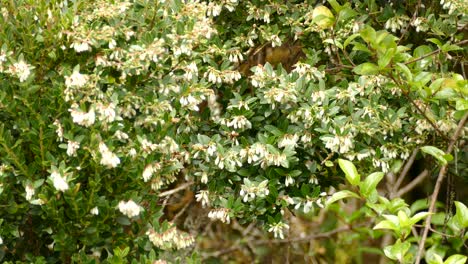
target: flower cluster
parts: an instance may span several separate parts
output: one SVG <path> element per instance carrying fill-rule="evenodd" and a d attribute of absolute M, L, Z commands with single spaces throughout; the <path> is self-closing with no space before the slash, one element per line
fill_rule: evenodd
<path fill-rule="evenodd" d="M 160 233 L 156 232 L 153 228 L 149 229 L 146 233 L 148 236 L 150 241 L 157 247 L 164 249 L 170 249 L 174 248 L 177 249 L 181 249 L 189 247 L 194 243 L 194 237 L 189 234 L 178 230 L 171 224 L 167 230 Z"/>
<path fill-rule="evenodd" d="M 252 182 L 246 178 L 244 178 L 244 183 L 241 187 L 241 189 L 240 194 L 243 199 L 244 202 L 248 202 L 253 200 L 257 197 L 262 198 L 268 195 L 269 194 L 269 190 L 267 186 L 268 184 L 268 179 L 258 183 L 254 182 Z"/>
<path fill-rule="evenodd" d="M 121 213 L 131 218 L 135 217 L 139 215 L 142 209 L 141 207 L 132 200 L 128 200 L 130 201 L 120 201 L 118 205 L 118 208 Z"/>

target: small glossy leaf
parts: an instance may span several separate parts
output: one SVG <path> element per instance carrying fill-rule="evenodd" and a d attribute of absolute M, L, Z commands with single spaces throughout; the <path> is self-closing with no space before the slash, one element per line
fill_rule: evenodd
<path fill-rule="evenodd" d="M 453 218 L 453 219 L 461 229 L 467 228 L 468 226 L 468 209 L 463 203 L 456 201 L 455 200 L 456 213 Z"/>
<path fill-rule="evenodd" d="M 361 75 L 374 75 L 378 73 L 379 71 L 379 67 L 376 65 L 372 63 L 366 62 L 367 63 L 363 63 L 355 67 L 353 70 L 356 74 Z"/>
<path fill-rule="evenodd" d="M 456 254 L 451 256 L 444 261 L 444 264 L 465 264 L 467 260 L 467 257 L 460 254 Z"/>
<path fill-rule="evenodd" d="M 338 162 L 340 167 L 343 171 L 345 174 L 346 178 L 350 184 L 351 184 L 355 186 L 359 184 L 360 180 L 360 176 L 358 173 L 356 168 L 353 163 L 347 160 L 339 159 L 338 158 Z"/>
<path fill-rule="evenodd" d="M 360 196 L 355 193 L 347 190 L 343 190 L 335 193 L 326 201 L 325 205 L 328 206 L 339 200 L 351 197 L 358 198 Z"/>
<path fill-rule="evenodd" d="M 367 198 L 371 193 L 372 191 L 376 189 L 377 184 L 381 181 L 384 175 L 384 173 L 382 172 L 375 172 L 366 177 L 366 179 L 362 182 L 359 184 L 361 193 Z"/>
<path fill-rule="evenodd" d="M 441 150 L 436 147 L 432 146 L 423 146 L 425 147 L 421 147 L 421 151 L 430 155 L 434 157 L 438 160 L 441 165 L 446 165 L 448 161 L 447 160 L 445 157 L 445 152 Z"/>

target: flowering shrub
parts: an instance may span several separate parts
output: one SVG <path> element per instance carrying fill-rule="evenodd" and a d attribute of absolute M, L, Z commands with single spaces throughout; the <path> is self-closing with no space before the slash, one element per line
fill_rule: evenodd
<path fill-rule="evenodd" d="M 358 255 L 343 256 L 348 242 L 357 243 L 369 236 L 378 240 L 389 228 L 397 238 L 391 248 L 392 237 L 388 235 L 380 253 L 399 262 L 420 261 L 421 257 L 442 263 L 446 253 L 461 261 L 464 257 L 458 254 L 466 240 L 466 206 L 452 199 L 437 225 L 427 240 L 427 229 L 419 241 L 407 231 L 429 228 L 435 205 L 421 205 L 411 209 L 401 197 L 430 174 L 426 169 L 405 187 L 401 184 L 420 151 L 440 162 L 440 180 L 448 173 L 452 178 L 452 163 L 464 167 L 463 155 L 468 87 L 464 70 L 463 30 L 468 7 L 463 1 L 449 0 L 439 3 L 410 3 L 406 5 L 368 1 L 341 4 L 334 0 L 319 6 L 297 1 L 186 1 L 168 0 L 62 1 L 0 0 L 0 83 L 0 260 L 11 261 L 64 263 L 79 262 L 139 263 L 196 262 L 213 257 L 222 259 L 221 253 L 209 253 L 209 240 L 216 241 L 212 226 L 232 226 L 228 238 L 236 232 L 253 237 L 225 252 L 250 250 L 257 261 L 262 255 L 251 248 L 267 244 L 269 231 L 275 243 L 289 243 L 304 254 L 290 259 L 310 255 L 299 245 L 313 238 L 305 234 L 321 231 L 332 234 L 355 231 L 355 236 L 338 239 L 326 249 L 319 244 L 317 252 L 329 251 L 315 257 L 330 262 L 350 261 Z M 293 43 L 300 45 L 305 55 L 290 70 L 282 67 L 282 57 L 272 57 L 272 52 Z M 248 73 L 241 73 L 240 65 L 258 52 L 266 52 L 265 60 L 252 66 Z M 381 171 L 363 182 L 343 159 L 352 160 L 363 174 Z M 359 197 L 368 202 L 365 206 L 344 204 L 342 198 Z M 435 203 L 440 185 L 436 184 L 433 199 Z M 428 213 L 409 216 L 427 207 Z M 421 219 L 428 219 L 424 226 L 415 226 Z M 441 246 L 443 239 L 451 241 L 451 246 Z M 385 176 L 388 186 L 377 185 Z M 455 216 L 450 213 L 454 203 L 457 210 Z M 318 222 L 321 230 L 310 228 Z"/>

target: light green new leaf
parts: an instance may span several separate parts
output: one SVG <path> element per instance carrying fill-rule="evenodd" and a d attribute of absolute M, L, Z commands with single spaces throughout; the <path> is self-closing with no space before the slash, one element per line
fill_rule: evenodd
<path fill-rule="evenodd" d="M 397 230 L 399 227 L 392 222 L 388 220 L 383 220 L 377 224 L 373 229 L 384 229 Z"/>
<path fill-rule="evenodd" d="M 455 200 L 456 212 L 456 213 L 454 217 L 453 218 L 453 222 L 454 220 L 459 228 L 460 226 L 460 229 L 463 229 L 468 227 L 468 209 L 463 203 L 456 201 Z"/>
<path fill-rule="evenodd" d="M 356 74 L 361 75 L 374 75 L 378 73 L 379 71 L 379 67 L 376 65 L 372 63 L 366 62 L 367 63 L 363 63 L 355 67 L 353 70 Z"/>
<path fill-rule="evenodd" d="M 410 218 L 410 224 L 411 226 L 415 224 L 424 218 L 425 218 L 431 213 L 427 212 L 422 212 L 418 213 Z"/>
<path fill-rule="evenodd" d="M 456 254 L 451 256 L 444 261 L 444 264 L 465 264 L 467 260 L 467 257 L 463 255 L 460 254 Z"/>
<path fill-rule="evenodd" d="M 350 183 L 355 186 L 359 184 L 360 182 L 360 176 L 358 173 L 356 168 L 353 163 L 347 160 L 342 159 L 338 159 L 338 162 L 340 167 L 343 171 L 345 174 L 346 178 L 348 181 Z"/>
<path fill-rule="evenodd" d="M 362 182 L 359 184 L 360 190 L 364 197 L 368 198 L 368 197 L 372 192 L 372 191 L 376 189 L 377 184 L 381 181 L 384 175 L 384 173 L 382 172 L 375 172 L 366 177 L 366 179 Z"/>
<path fill-rule="evenodd" d="M 400 70 L 404 75 L 407 81 L 409 81 L 409 82 L 413 80 L 413 76 L 410 70 L 405 64 L 401 63 L 397 63 L 397 67 L 396 68 Z"/>
<path fill-rule="evenodd" d="M 446 165 L 449 160 L 446 159 L 446 155 L 444 151 L 441 150 L 436 147 L 432 146 L 425 146 L 421 148 L 421 151 L 430 155 L 434 157 L 438 160 L 441 165 Z"/>
<path fill-rule="evenodd" d="M 407 241 L 403 242 L 402 243 L 400 239 L 398 239 L 395 243 L 394 245 L 388 246 L 384 248 L 384 252 L 386 256 L 390 258 L 390 259 L 397 260 L 401 263 L 403 263 L 404 258 L 411 246 L 411 243 Z"/>
<path fill-rule="evenodd" d="M 339 200 L 351 197 L 358 198 L 360 197 L 355 193 L 347 190 L 343 190 L 335 193 L 326 201 L 325 206 L 327 207 L 331 204 Z"/>

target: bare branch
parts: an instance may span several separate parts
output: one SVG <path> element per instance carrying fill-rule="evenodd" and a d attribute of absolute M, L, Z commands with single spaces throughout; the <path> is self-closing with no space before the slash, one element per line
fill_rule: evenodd
<path fill-rule="evenodd" d="M 162 192 L 157 196 L 162 197 L 169 196 L 180 191 L 185 189 L 189 187 L 195 183 L 191 182 L 187 182 L 173 189 L 166 191 Z"/>
<path fill-rule="evenodd" d="M 392 197 L 391 196 L 392 200 L 394 198 L 403 196 L 403 195 L 412 190 L 423 181 L 429 175 L 429 171 L 425 169 L 425 170 L 418 175 L 415 179 L 408 184 L 402 188 Z"/>
<path fill-rule="evenodd" d="M 440 53 L 442 51 L 439 47 L 439 49 L 433 51 L 427 54 L 423 55 L 422 56 L 417 58 L 404 63 L 406 65 L 419 61 L 427 57 Z M 467 43 L 468 43 L 468 40 L 465 40 L 458 42 L 453 45 L 463 45 Z"/>
<path fill-rule="evenodd" d="M 447 170 L 448 166 L 446 163 L 440 170 L 434 189 L 431 199 L 429 210 L 429 214 L 425 221 L 425 225 L 419 245 L 417 256 L 415 264 L 419 264 L 424 250 L 425 241 L 426 241 L 429 230 L 432 217 L 432 214 L 436 212 L 436 208 L 435 206 L 439 192 Z M 451 153 L 453 149 L 468 118 L 468 113 L 466 113 L 460 121 L 456 130 L 450 142 L 446 152 L 447 154 Z"/>
<path fill-rule="evenodd" d="M 419 147 L 412 152 L 412 153 L 409 159 L 407 160 L 403 169 L 395 184 L 392 192 L 396 192 L 401 185 L 401 184 L 409 171 L 410 170 L 419 151 Z"/>

